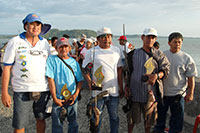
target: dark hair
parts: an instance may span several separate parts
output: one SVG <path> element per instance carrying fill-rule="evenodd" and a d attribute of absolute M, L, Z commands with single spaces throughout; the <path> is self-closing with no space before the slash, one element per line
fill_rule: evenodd
<path fill-rule="evenodd" d="M 160 46 L 159 42 L 156 41 L 153 46 L 155 47 L 159 47 Z"/>
<path fill-rule="evenodd" d="M 54 44 L 55 40 L 59 39 L 57 38 L 59 37 L 53 36 L 51 39 L 52 44 Z"/>
<path fill-rule="evenodd" d="M 177 32 L 174 32 L 170 34 L 168 38 L 168 41 L 171 42 L 174 38 L 179 39 L 180 38 L 183 42 L 183 37 L 181 33 Z"/>
<path fill-rule="evenodd" d="M 70 38 L 70 36 L 66 34 L 63 34 L 63 37 L 68 38 Z"/>

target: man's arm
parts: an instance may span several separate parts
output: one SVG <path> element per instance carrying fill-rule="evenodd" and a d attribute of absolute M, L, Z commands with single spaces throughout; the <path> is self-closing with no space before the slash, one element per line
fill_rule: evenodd
<path fill-rule="evenodd" d="M 195 83 L 195 78 L 193 77 L 188 77 L 188 92 L 186 93 L 185 100 L 187 102 L 189 102 L 193 100 L 194 91 Z"/>
<path fill-rule="evenodd" d="M 76 92 L 70 97 L 72 98 L 68 99 L 73 101 L 69 104 L 72 105 L 78 96 L 82 87 L 83 82 L 81 81 L 79 82 L 78 81 L 76 88 Z"/>
<path fill-rule="evenodd" d="M 121 99 L 123 96 L 123 81 L 122 78 L 123 80 L 122 75 L 122 70 L 123 72 L 122 67 L 118 67 L 117 70 L 117 75 L 119 87 L 119 95 Z"/>
<path fill-rule="evenodd" d="M 12 66 L 11 65 L 9 66 L 5 66 L 3 67 L 2 80 L 2 101 L 3 105 L 7 107 L 11 107 L 11 102 L 12 104 L 11 98 L 8 92 L 8 87 L 10 78 L 10 74 Z"/>
<path fill-rule="evenodd" d="M 90 90 L 92 90 L 91 84 L 92 86 L 92 82 L 89 71 L 88 73 L 83 74 L 83 75 L 87 82 Z"/>
<path fill-rule="evenodd" d="M 54 102 L 59 106 L 63 106 L 63 103 L 65 100 L 58 99 L 56 96 L 56 88 L 55 83 L 53 78 L 49 78 L 48 76 L 48 81 L 51 94 Z"/>

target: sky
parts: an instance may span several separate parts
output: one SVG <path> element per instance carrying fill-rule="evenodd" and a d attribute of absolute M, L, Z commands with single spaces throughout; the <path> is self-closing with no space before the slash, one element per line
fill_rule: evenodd
<path fill-rule="evenodd" d="M 172 32 L 181 32 L 183 36 L 192 37 L 200 37 L 200 0 L 97 0 L 31 0 L 0 0 L 0 34 L 3 35 L 17 34 L 23 32 L 23 28 L 22 21 L 28 13 L 32 13 L 33 12 L 39 15 L 44 23 L 48 23 L 52 25 L 52 27 L 61 30 L 84 29 L 90 29 L 95 31 L 103 27 L 109 27 L 114 35 L 119 35 L 123 34 L 123 24 L 125 24 L 125 33 L 130 35 L 137 34 L 142 34 L 145 28 L 150 27 L 155 28 L 158 32 L 158 36 L 168 36 Z"/>

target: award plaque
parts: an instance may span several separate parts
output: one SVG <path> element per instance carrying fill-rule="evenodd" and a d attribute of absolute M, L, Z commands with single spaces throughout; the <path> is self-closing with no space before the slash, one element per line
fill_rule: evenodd
<path fill-rule="evenodd" d="M 100 68 L 97 68 L 94 74 L 94 75 L 96 79 L 96 86 L 98 87 L 102 87 L 102 83 L 104 79 L 104 74 L 102 72 L 102 66 L 98 67 Z"/>
<path fill-rule="evenodd" d="M 66 101 L 67 100 L 71 97 L 71 92 L 68 90 L 67 85 L 66 83 L 62 88 L 61 93 L 62 97 L 63 95 Z"/>
<path fill-rule="evenodd" d="M 146 74 L 151 74 L 155 68 L 155 67 L 153 63 L 153 57 L 149 58 L 145 63 L 144 66 L 146 70 Z"/>

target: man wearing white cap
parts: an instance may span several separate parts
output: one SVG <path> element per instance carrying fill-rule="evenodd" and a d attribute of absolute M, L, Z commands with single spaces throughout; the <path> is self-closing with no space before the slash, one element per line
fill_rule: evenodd
<path fill-rule="evenodd" d="M 45 118 L 51 116 L 45 112 L 45 108 L 49 98 L 50 94 L 46 79 L 45 78 L 45 74 L 46 60 L 50 52 L 50 48 L 48 43 L 46 39 L 42 38 L 40 35 L 47 33 L 51 26 L 43 23 L 38 15 L 34 13 L 29 13 L 25 18 L 22 22 L 23 22 L 23 26 L 26 31 L 22 33 L 18 36 L 14 37 L 9 41 L 5 51 L 4 59 L 3 60 L 4 64 L 2 80 L 2 101 L 3 105 L 7 107 L 11 107 L 12 102 L 9 94 L 8 93 L 8 87 L 10 76 L 12 70 L 12 87 L 14 92 L 13 96 L 14 102 L 13 125 L 15 133 L 20 133 L 25 132 L 25 127 L 29 121 L 29 114 L 32 113 L 32 105 L 36 120 L 37 130 L 38 133 L 45 133 Z"/>
<path fill-rule="evenodd" d="M 90 48 L 92 48 L 93 41 L 91 40 L 93 39 L 86 39 L 86 46 L 82 49 L 80 53 L 80 56 L 84 61 L 85 57 L 85 56 L 87 52 Z"/>
<path fill-rule="evenodd" d="M 48 78 L 49 85 L 53 100 L 54 101 L 51 115 L 52 117 L 52 133 L 62 133 L 63 131 L 63 124 L 66 116 L 69 123 L 68 129 L 68 133 L 78 133 L 77 113 L 78 103 L 77 97 L 78 97 L 80 90 L 82 86 L 82 81 L 83 79 L 79 64 L 78 63 L 75 59 L 69 56 L 69 51 L 71 50 L 71 46 L 68 41 L 69 40 L 64 37 L 63 37 L 59 39 L 58 40 L 56 44 L 56 48 L 58 52 L 58 55 L 52 55 L 48 57 L 47 62 L 47 66 L 46 75 Z M 65 113 L 63 115 L 63 109 Z"/>
<path fill-rule="evenodd" d="M 99 45 L 95 47 L 88 51 L 83 62 L 82 68 L 86 68 L 86 67 L 89 63 L 93 63 L 93 68 L 92 79 L 90 76 L 89 72 L 84 72 L 89 87 L 92 92 L 92 97 L 96 96 L 103 91 L 108 91 L 108 94 L 106 95 L 102 98 L 97 100 L 97 104 L 93 104 L 93 108 L 95 106 L 100 113 L 99 119 L 99 124 L 95 127 L 94 126 L 95 120 L 96 122 L 98 118 L 96 118 L 94 112 L 93 113 L 92 117 L 90 130 L 94 129 L 95 128 L 95 132 L 100 132 L 100 128 L 102 116 L 102 113 L 105 106 L 107 106 L 108 111 L 110 119 L 110 128 L 111 133 L 117 133 L 118 131 L 119 123 L 118 110 L 119 100 L 119 96 L 122 96 L 123 92 L 122 79 L 122 67 L 121 54 L 120 49 L 112 45 L 112 33 L 110 29 L 105 27 L 104 27 L 97 31 L 97 39 L 99 43 Z M 102 90 L 95 90 L 92 86 L 93 83 L 93 86 L 100 84 L 101 84 L 102 88 Z"/>
<path fill-rule="evenodd" d="M 162 79 L 169 74 L 169 62 L 165 55 L 164 55 L 162 51 L 158 50 L 153 47 L 154 42 L 157 40 L 157 31 L 153 28 L 146 28 L 143 33 L 141 37 L 141 38 L 143 42 L 143 46 L 140 48 L 136 49 L 128 55 L 128 59 L 131 76 L 130 74 L 130 81 L 129 85 L 125 90 L 125 96 L 130 98 L 131 102 L 131 107 L 127 114 L 128 124 L 128 132 L 131 133 L 133 129 L 134 125 L 141 122 L 141 114 L 143 114 L 145 131 L 147 133 L 151 132 L 150 131 L 150 127 L 154 124 L 156 117 L 155 118 L 156 106 L 155 97 L 158 102 L 162 102 L 163 91 L 162 84 Z M 151 98 L 151 101 L 148 100 Z"/>

